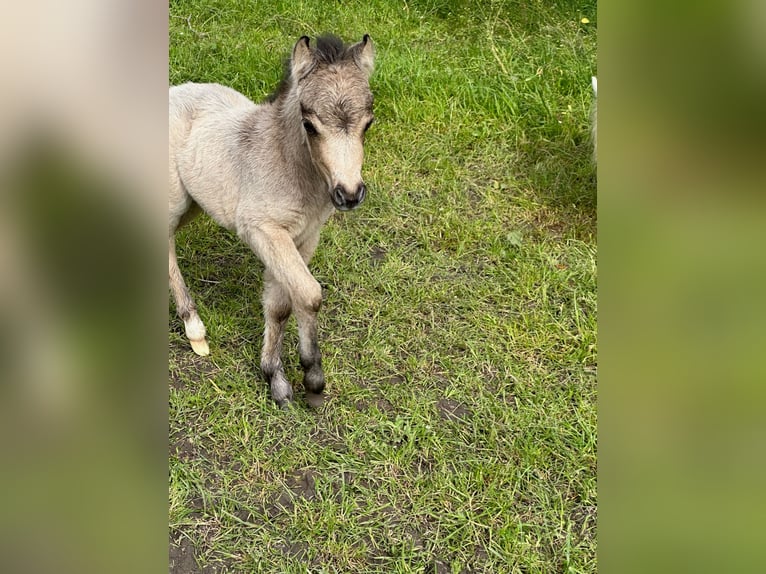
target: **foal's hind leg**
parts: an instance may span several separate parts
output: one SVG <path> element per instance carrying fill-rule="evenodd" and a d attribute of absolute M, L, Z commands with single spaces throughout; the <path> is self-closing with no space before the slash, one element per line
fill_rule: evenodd
<path fill-rule="evenodd" d="M 198 315 L 194 301 L 191 297 L 177 264 L 174 236 L 169 237 L 169 281 L 172 294 L 175 301 L 178 315 L 184 322 L 186 335 L 195 353 L 201 356 L 209 355 L 209 348 L 206 338 L 206 329 Z"/>
<path fill-rule="evenodd" d="M 174 237 L 176 230 L 194 218 L 201 210 L 186 191 L 180 179 L 171 177 L 169 197 L 169 283 L 172 295 L 175 301 L 178 315 L 184 322 L 186 335 L 195 353 L 202 356 L 209 355 L 209 348 L 206 338 L 206 330 L 198 315 L 196 306 L 189 292 L 177 263 Z"/>

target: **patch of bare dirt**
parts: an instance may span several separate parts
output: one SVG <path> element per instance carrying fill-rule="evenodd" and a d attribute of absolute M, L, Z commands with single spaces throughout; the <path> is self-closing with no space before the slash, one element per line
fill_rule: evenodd
<path fill-rule="evenodd" d="M 309 438 L 311 442 L 317 445 L 329 448 L 337 453 L 342 453 L 347 452 L 348 448 L 344 440 L 344 430 L 341 428 L 334 429 L 334 432 L 327 431 L 321 428 L 317 428 L 317 430 L 311 434 Z"/>
<path fill-rule="evenodd" d="M 350 493 L 355 494 L 360 492 L 373 490 L 374 486 L 372 482 L 364 477 L 360 477 L 351 472 L 346 471 L 332 481 L 330 487 L 332 491 L 334 500 L 340 502 L 345 494 Z"/>
<path fill-rule="evenodd" d="M 175 437 L 171 437 L 170 452 L 171 455 L 175 454 L 180 460 L 186 462 L 195 459 L 197 456 L 197 450 L 191 441 L 186 437 L 175 435 Z"/>
<path fill-rule="evenodd" d="M 307 543 L 300 541 L 287 541 L 276 546 L 284 555 L 300 561 L 305 561 L 307 557 L 309 548 Z"/>
<path fill-rule="evenodd" d="M 173 574 L 183 574 L 202 573 L 202 568 L 196 563 L 194 548 L 192 543 L 188 538 L 182 537 L 177 544 L 171 538 L 169 546 L 169 571 Z"/>
<path fill-rule="evenodd" d="M 573 524 L 573 529 L 579 539 L 594 540 L 595 536 L 597 509 L 595 505 L 587 505 L 583 504 L 575 507 L 570 516 Z"/>
<path fill-rule="evenodd" d="M 419 475 L 427 475 L 432 473 L 434 468 L 434 462 L 430 459 L 422 456 L 418 456 L 412 463 L 412 468 L 415 473 Z"/>
<path fill-rule="evenodd" d="M 223 467 L 235 466 L 230 465 L 231 461 L 228 453 L 217 453 L 215 449 L 209 443 L 206 445 L 197 438 L 193 440 L 179 432 L 173 432 L 169 438 L 169 455 L 178 457 L 179 460 L 186 462 L 196 460 L 205 460 L 211 462 L 214 466 Z"/>
<path fill-rule="evenodd" d="M 288 477 L 286 481 L 287 486 L 293 494 L 307 500 L 311 500 L 316 496 L 315 485 L 315 471 L 308 469 L 301 472 L 296 473 Z"/>
<path fill-rule="evenodd" d="M 178 390 L 184 390 L 190 381 L 203 381 L 218 372 L 219 368 L 214 364 L 210 357 L 202 357 L 195 354 L 190 347 L 185 347 L 180 344 L 174 343 L 170 343 L 169 352 L 173 359 L 169 367 L 169 380 L 171 385 Z"/>
<path fill-rule="evenodd" d="M 374 246 L 369 250 L 369 255 L 370 261 L 373 266 L 377 266 L 381 264 L 386 258 L 387 254 L 387 250 L 379 246 Z"/>
<path fill-rule="evenodd" d="M 292 474 L 287 477 L 285 481 L 285 485 L 288 489 L 282 491 L 271 504 L 268 505 L 265 509 L 266 514 L 273 519 L 284 513 L 290 513 L 294 508 L 296 499 L 301 498 L 308 500 L 312 500 L 316 497 L 315 482 L 315 470 L 307 469 Z"/>
<path fill-rule="evenodd" d="M 407 381 L 404 376 L 398 374 L 394 374 L 384 378 L 380 380 L 378 384 L 379 386 L 390 385 L 399 385 L 403 384 Z"/>
<path fill-rule="evenodd" d="M 384 413 L 390 413 L 395 410 L 391 402 L 384 398 L 380 398 L 375 401 L 374 404 L 377 408 L 379 410 Z"/>
<path fill-rule="evenodd" d="M 440 417 L 446 420 L 463 422 L 473 416 L 473 412 L 467 407 L 457 401 L 445 397 L 438 400 L 436 404 Z"/>
<path fill-rule="evenodd" d="M 221 574 L 232 570 L 224 563 L 209 565 L 202 567 L 197 563 L 196 554 L 193 542 L 189 538 L 182 536 L 177 541 L 171 536 L 169 542 L 169 574 Z"/>

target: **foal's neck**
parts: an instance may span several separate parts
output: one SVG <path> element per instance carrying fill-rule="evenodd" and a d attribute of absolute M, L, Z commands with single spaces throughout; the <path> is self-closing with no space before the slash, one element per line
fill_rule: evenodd
<path fill-rule="evenodd" d="M 274 153 L 279 154 L 285 174 L 303 197 L 303 204 L 324 211 L 331 205 L 327 188 L 327 181 L 317 168 L 311 158 L 302 122 L 302 117 L 298 96 L 293 89 L 281 95 L 272 104 L 273 135 Z"/>
<path fill-rule="evenodd" d="M 279 136 L 277 140 L 282 155 L 291 165 L 291 169 L 302 170 L 305 177 L 316 172 L 304 137 L 300 107 L 297 95 L 291 90 L 279 99 L 274 106 L 276 122 L 279 130 Z"/>

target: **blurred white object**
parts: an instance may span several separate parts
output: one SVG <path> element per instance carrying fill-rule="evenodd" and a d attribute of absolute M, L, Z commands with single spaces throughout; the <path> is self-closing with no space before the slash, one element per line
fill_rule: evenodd
<path fill-rule="evenodd" d="M 594 96 L 594 100 L 591 115 L 591 133 L 593 144 L 593 156 L 594 162 L 597 162 L 597 77 L 592 75 L 591 80 Z"/>

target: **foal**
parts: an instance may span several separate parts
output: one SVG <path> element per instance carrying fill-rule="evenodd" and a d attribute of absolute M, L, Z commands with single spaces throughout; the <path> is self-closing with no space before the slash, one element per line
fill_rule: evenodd
<path fill-rule="evenodd" d="M 365 198 L 366 188 L 361 176 L 364 135 L 373 120 L 372 108 L 373 98 L 367 81 L 373 69 L 374 49 L 368 34 L 358 43 L 349 46 L 333 36 L 320 37 L 313 48 L 308 37 L 301 37 L 293 48 L 291 60 L 277 92 L 267 102 L 257 105 L 235 90 L 216 84 L 185 84 L 169 88 L 169 132 L 170 170 L 169 218 L 169 285 L 192 348 L 199 355 L 209 354 L 206 332 L 177 264 L 174 236 L 176 230 L 203 209 L 219 224 L 238 235 L 258 255 L 265 267 L 263 301 L 265 326 L 261 362 L 262 371 L 270 386 L 272 398 L 283 408 L 293 399 L 292 387 L 285 375 L 281 357 L 284 326 L 292 311 L 298 321 L 300 361 L 309 402 L 317 401 L 325 386 L 317 335 L 317 316 L 322 300 L 322 290 L 307 266 L 318 244 L 320 228 L 335 209 L 345 211 L 357 207 Z"/>

